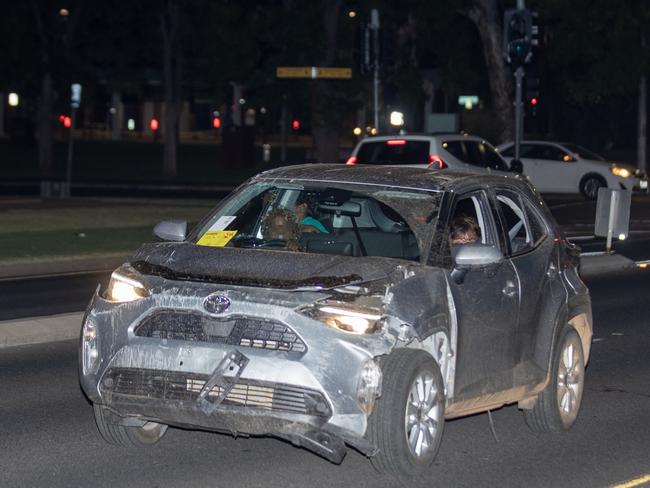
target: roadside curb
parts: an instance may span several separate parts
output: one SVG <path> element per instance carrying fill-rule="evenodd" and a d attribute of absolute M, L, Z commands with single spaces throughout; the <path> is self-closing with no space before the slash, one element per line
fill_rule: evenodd
<path fill-rule="evenodd" d="M 631 259 L 619 254 L 612 254 L 598 253 L 596 254 L 583 254 L 580 258 L 580 275 L 592 277 L 601 274 L 635 268 L 635 262 Z"/>
<path fill-rule="evenodd" d="M 0 322 L 0 348 L 33 344 L 61 341 L 74 339 L 80 337 L 81 326 L 84 312 L 78 312 L 42 317 L 20 319 Z"/>

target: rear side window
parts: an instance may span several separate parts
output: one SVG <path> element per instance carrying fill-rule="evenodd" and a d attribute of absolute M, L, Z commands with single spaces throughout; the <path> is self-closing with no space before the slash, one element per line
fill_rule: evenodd
<path fill-rule="evenodd" d="M 357 155 L 357 164 L 382 164 L 386 165 L 401 164 L 429 164 L 429 141 L 418 141 L 402 139 L 393 140 L 362 143 Z"/>
<path fill-rule="evenodd" d="M 531 145 L 531 150 L 526 153 L 525 157 L 530 158 L 546 160 L 559 161 L 565 161 L 570 158 L 565 152 L 553 146 L 547 145 Z"/>

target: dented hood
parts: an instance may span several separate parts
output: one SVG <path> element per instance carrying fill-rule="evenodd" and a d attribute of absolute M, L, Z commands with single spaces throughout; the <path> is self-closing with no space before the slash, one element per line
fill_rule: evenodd
<path fill-rule="evenodd" d="M 403 261 L 390 258 L 374 257 L 355 257 L 282 251 L 200 246 L 192 243 L 155 243 L 143 245 L 130 260 L 130 264 L 141 273 L 175 280 L 209 282 L 243 286 L 254 286 L 285 289 L 311 287 L 327 289 L 344 285 L 386 279 Z"/>

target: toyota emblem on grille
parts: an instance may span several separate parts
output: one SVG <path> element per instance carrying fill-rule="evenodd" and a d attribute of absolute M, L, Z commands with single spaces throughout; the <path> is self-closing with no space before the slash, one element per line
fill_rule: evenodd
<path fill-rule="evenodd" d="M 227 296 L 217 294 L 213 294 L 206 297 L 203 304 L 205 309 L 209 312 L 216 314 L 222 313 L 227 310 L 230 306 L 231 302 Z"/>

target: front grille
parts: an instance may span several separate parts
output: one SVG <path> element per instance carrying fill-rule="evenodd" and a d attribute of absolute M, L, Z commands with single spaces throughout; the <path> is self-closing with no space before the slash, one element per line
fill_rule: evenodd
<path fill-rule="evenodd" d="M 300 353 L 304 353 L 307 349 L 304 343 L 291 328 L 280 322 L 247 317 L 216 318 L 194 311 L 188 311 L 169 309 L 163 309 L 155 312 L 144 319 L 134 330 L 136 336 L 199 342 L 220 343 L 224 344 Z"/>
<path fill-rule="evenodd" d="M 105 374 L 100 387 L 102 394 L 111 396 L 118 395 L 148 399 L 196 401 L 201 390 L 208 379 L 208 375 L 161 370 L 126 368 L 111 368 Z M 244 407 L 327 417 L 331 415 L 328 404 L 321 393 L 314 390 L 275 383 L 260 382 L 240 379 L 220 404 L 236 407 Z M 222 386 L 216 386 L 208 393 L 208 397 L 217 397 L 222 391 Z"/>

